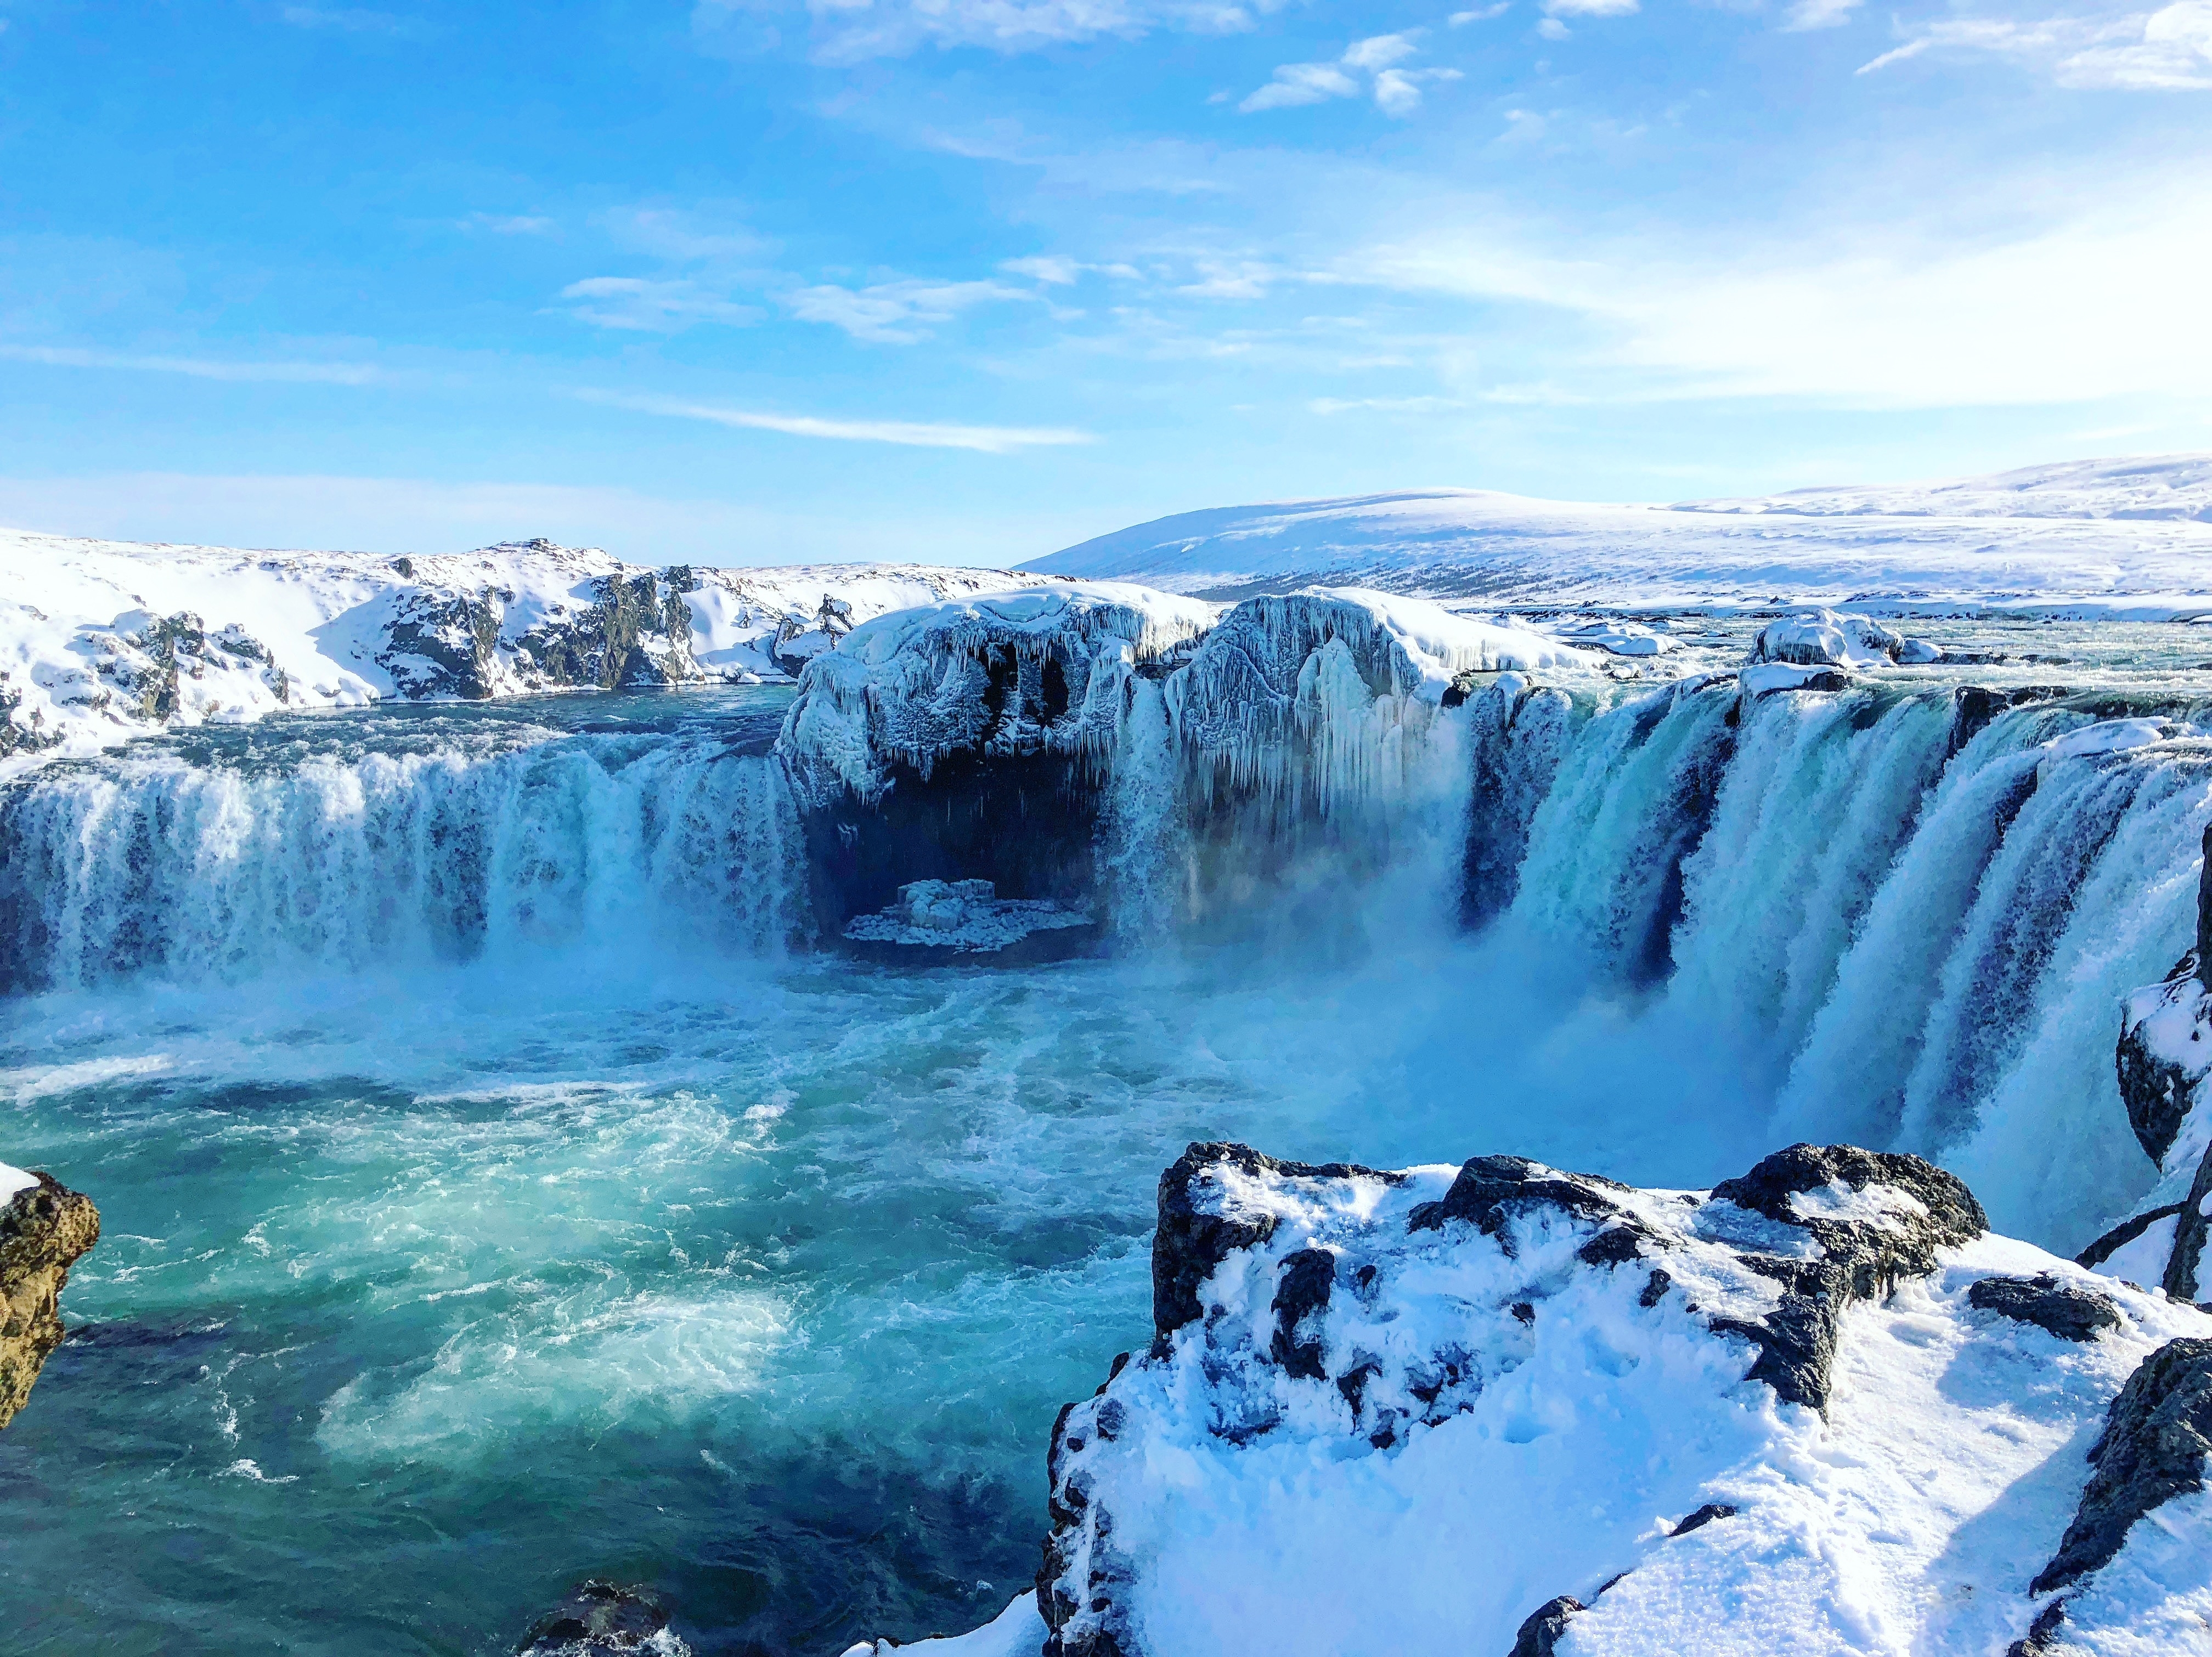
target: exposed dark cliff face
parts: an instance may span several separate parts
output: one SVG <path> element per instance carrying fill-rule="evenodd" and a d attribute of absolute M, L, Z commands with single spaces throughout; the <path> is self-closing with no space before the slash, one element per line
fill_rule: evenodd
<path fill-rule="evenodd" d="M 37 1174 L 37 1184 L 20 1191 L 0 1208 L 0 1428 L 4 1428 L 25 1404 L 45 1361 L 64 1333 L 57 1303 L 71 1265 L 98 1241 L 100 1217 L 90 1199 L 66 1189 L 47 1174 Z"/>
<path fill-rule="evenodd" d="M 1101 797 L 1086 761 L 1054 753 L 1004 757 L 959 753 L 939 762 L 927 779 L 906 766 L 894 766 L 892 786 L 874 802 L 839 794 L 807 813 L 804 822 L 815 913 L 822 936 L 834 937 L 853 916 L 881 910 L 895 901 L 902 886 L 920 880 L 989 880 L 1001 898 L 1046 899 L 1079 907 L 1092 901 Z"/>

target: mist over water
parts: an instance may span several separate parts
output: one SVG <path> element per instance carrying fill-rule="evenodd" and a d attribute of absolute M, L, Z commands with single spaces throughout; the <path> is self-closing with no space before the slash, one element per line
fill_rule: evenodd
<path fill-rule="evenodd" d="M 2108 712 L 2070 702 L 2003 711 L 1962 742 L 1948 687 L 1737 701 L 1724 689 L 1477 696 L 1418 731 L 1345 723 L 1255 792 L 1184 767 L 1158 687 L 1140 683 L 1105 780 L 1099 878 L 1121 953 L 1046 968 L 892 970 L 793 950 L 812 929 L 796 813 L 766 745 L 779 694 L 617 697 L 297 719 L 150 744 L 0 791 L 0 912 L 15 994 L 0 1005 L 0 1120 L 9 1161 L 52 1168 L 100 1202 L 106 1235 L 71 1277 L 69 1340 L 0 1449 L 0 1591 L 31 1650 L 496 1652 L 583 1575 L 655 1582 L 702 1652 L 814 1652 L 975 1625 L 1026 1586 L 1043 1527 L 1042 1456 L 1054 1413 L 1150 1333 L 1148 1253 L 1156 1175 L 1190 1138 L 1240 1138 L 1278 1155 L 1401 1166 L 1506 1150 L 1648 1185 L 1705 1187 L 1799 1136 L 1923 1149 L 1966 1172 L 2002 1227 L 2070 1249 L 2148 1181 L 2111 1080 L 2112 998 L 2160 974 L 2187 943 L 2212 776 L 2191 744 L 2058 760 L 2037 745 Z"/>

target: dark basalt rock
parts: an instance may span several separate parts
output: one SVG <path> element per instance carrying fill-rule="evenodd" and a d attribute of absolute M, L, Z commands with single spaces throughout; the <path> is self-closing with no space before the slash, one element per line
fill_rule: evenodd
<path fill-rule="evenodd" d="M 1578 1599 L 1562 1595 L 1545 1604 L 1522 1623 L 1508 1657 L 1553 1657 L 1557 1644 L 1572 1618 L 1587 1608 Z"/>
<path fill-rule="evenodd" d="M 1333 1287 L 1336 1256 L 1330 1251 L 1318 1248 L 1297 1251 L 1283 1259 L 1278 1288 L 1271 1306 L 1277 1320 L 1271 1344 L 1271 1356 L 1293 1376 L 1318 1380 L 1326 1378 L 1322 1344 L 1316 1340 L 1301 1341 L 1297 1332 L 1306 1316 L 1328 1308 Z"/>
<path fill-rule="evenodd" d="M 1701 1506 L 1686 1517 L 1669 1532 L 1670 1538 L 1677 1538 L 1695 1531 L 1717 1520 L 1734 1516 L 1741 1510 L 1733 1504 L 1710 1502 Z"/>
<path fill-rule="evenodd" d="M 446 697 L 484 701 L 495 694 L 495 677 L 504 599 L 513 597 L 488 590 L 477 594 L 437 590 L 424 590 L 394 596 L 394 619 L 386 626 L 386 644 L 375 655 L 401 695 L 410 698 Z M 411 566 L 401 573 L 412 578 Z"/>
<path fill-rule="evenodd" d="M 2146 1038 L 2144 1020 L 2124 1023 L 2115 1053 L 2119 1089 L 2131 1127 L 2147 1155 L 2155 1162 L 2163 1165 L 2196 1099 L 2203 1066 L 2195 1072 L 2172 1058 L 2154 1050 Z M 2204 956 L 2196 949 L 2183 956 L 2156 988 L 2161 1008 L 2186 1000 L 2203 1003 L 2206 994 L 2202 976 Z M 2212 1011 L 2201 1005 L 2200 1013 Z"/>
<path fill-rule="evenodd" d="M 1600 1188 L 1612 1183 L 1593 1176 L 1557 1174 L 1528 1159 L 1510 1156 L 1485 1156 L 1467 1161 L 1443 1199 L 1417 1206 L 1408 1218 L 1408 1230 L 1440 1229 L 1448 1220 L 1462 1220 L 1475 1225 L 1486 1235 L 1502 1238 L 1508 1215 L 1531 1205 L 1551 1205 L 1585 1218 L 1605 1218 L 1620 1211 L 1618 1204 Z"/>
<path fill-rule="evenodd" d="M 2119 1328 L 2121 1321 L 2117 1304 L 2107 1296 L 2057 1279 L 2048 1272 L 2031 1278 L 1993 1277 L 1977 1280 L 1968 1290 L 1968 1303 L 1977 1309 L 1994 1312 L 2019 1321 L 2034 1325 L 2062 1338 L 2077 1342 L 2089 1341 L 2101 1330 Z"/>
<path fill-rule="evenodd" d="M 1271 1215 L 1231 1217 L 1206 1211 L 1194 1205 L 1192 1189 L 1210 1169 L 1226 1163 L 1249 1174 L 1271 1174 L 1279 1177 L 1334 1179 L 1363 1176 L 1402 1184 L 1403 1175 L 1346 1163 L 1313 1165 L 1271 1158 L 1239 1143 L 1194 1143 L 1162 1174 L 1158 1187 L 1158 1217 L 1152 1260 L 1156 1336 L 1163 1339 L 1201 1314 L 1197 1289 L 1233 1252 L 1268 1240 L 1276 1223 Z"/>
<path fill-rule="evenodd" d="M 33 753 L 59 744 L 60 733 L 44 731 L 44 712 L 35 709 L 20 724 L 17 719 L 23 700 L 22 692 L 10 689 L 9 672 L 0 669 L 0 760 L 18 753 Z"/>
<path fill-rule="evenodd" d="M 1710 1327 L 1754 1341 L 1760 1351 L 1747 1377 L 1769 1383 L 1782 1400 L 1825 1411 L 1840 1315 L 1851 1302 L 1886 1296 L 1901 1279 L 1933 1272 L 1938 1248 L 1962 1244 L 1987 1229 L 1986 1215 L 1961 1181 L 1917 1156 L 1800 1143 L 1766 1158 L 1744 1176 L 1717 1185 L 1711 1195 L 1808 1233 L 1821 1250 L 1819 1260 L 1747 1253 L 1745 1263 L 1785 1287 L 1780 1305 L 1762 1320 L 1714 1318 Z M 1893 1187 L 1913 1197 L 1926 1211 L 1922 1215 L 1896 1214 L 1881 1225 L 1799 1216 L 1790 1198 L 1832 1183 L 1861 1191 L 1871 1184 Z"/>
<path fill-rule="evenodd" d="M 2002 690 L 1972 685 L 1960 687 L 1954 692 L 1954 715 L 1948 750 L 1954 756 L 1999 714 L 2012 707 L 2054 700 L 2065 694 L 2063 687 L 2033 686 Z"/>
<path fill-rule="evenodd" d="M 37 1184 L 17 1192 L 0 1209 L 0 1428 L 4 1428 L 26 1403 L 45 1360 L 64 1337 L 57 1302 L 71 1265 L 96 1243 L 100 1232 L 100 1215 L 90 1199 L 60 1185 L 47 1174 L 38 1173 Z"/>
<path fill-rule="evenodd" d="M 2033 1582 L 2030 1592 L 2038 1595 L 2066 1587 L 2109 1563 L 2118 1553 L 2135 1520 L 2175 1496 L 2203 1490 L 2207 1454 L 2212 1448 L 2212 1339 L 2183 1338 L 2169 1342 L 2145 1359 L 2108 1407 L 2106 1429 L 2087 1456 L 2094 1469 L 2058 1551 Z"/>
<path fill-rule="evenodd" d="M 669 1616 L 656 1594 L 644 1587 L 626 1587 L 600 1580 L 589 1580 L 573 1591 L 559 1606 L 537 1621 L 518 1649 L 518 1657 L 624 1657 L 629 1654 L 652 1653 L 659 1657 L 688 1657 L 689 1647 L 669 1629 Z"/>

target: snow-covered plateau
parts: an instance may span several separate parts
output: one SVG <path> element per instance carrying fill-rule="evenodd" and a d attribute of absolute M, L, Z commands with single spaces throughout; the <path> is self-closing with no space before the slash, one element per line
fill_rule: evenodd
<path fill-rule="evenodd" d="M 1574 504 L 1465 489 L 1438 489 L 1200 510 L 1139 525 L 1029 562 L 1030 570 L 1077 578 L 1135 581 L 1220 598 L 1311 585 L 1351 585 L 1522 610 L 1584 606 L 1638 612 L 1741 610 L 1817 603 L 1881 616 L 2000 615 L 2178 620 L 2212 614 L 2212 456 L 2200 454 L 2057 465 L 1946 483 L 1802 491 L 1754 500 L 1699 501 L 1669 506 Z"/>
<path fill-rule="evenodd" d="M 2212 1414 L 2212 1315 L 1993 1234 L 1966 1186 L 1918 1158 L 1798 1144 L 1708 1192 L 1645 1191 L 1503 1155 L 1396 1172 L 1280 1162 L 1235 1144 L 1194 1144 L 1159 1181 L 1151 1343 L 1058 1417 L 1048 1457 L 1052 1523 L 1035 1590 L 975 1635 L 908 1648 L 955 1657 L 1396 1654 L 1446 1648 L 1517 1657 L 1677 1653 L 2172 1654 L 2205 1650 L 2212 1617 L 2212 1500 L 2203 1477 Z"/>
<path fill-rule="evenodd" d="M 1034 580 L 997 572 L 893 564 L 728 569 L 629 565 L 603 552 L 531 540 L 458 554 L 401 556 L 124 543 L 0 530 L 0 774 L 40 754 L 78 754 L 169 725 L 250 720 L 274 709 L 357 707 L 385 700 L 486 699 L 532 691 L 786 680 L 856 624 L 888 611 Z"/>

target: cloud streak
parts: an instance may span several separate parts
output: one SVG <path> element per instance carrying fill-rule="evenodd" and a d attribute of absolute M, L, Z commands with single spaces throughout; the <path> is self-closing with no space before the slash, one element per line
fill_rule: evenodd
<path fill-rule="evenodd" d="M 1293 64 L 1277 66 L 1269 82 L 1250 93 L 1237 106 L 1247 114 L 1358 96 L 1365 88 L 1383 113 L 1403 118 L 1420 106 L 1420 84 L 1462 79 L 1461 70 L 1446 68 L 1409 70 L 1397 67 L 1419 52 L 1413 33 L 1390 33 L 1355 40 L 1336 62 Z"/>
<path fill-rule="evenodd" d="M 642 412 L 709 422 L 727 427 L 832 440 L 884 443 L 896 446 L 959 450 L 991 454 L 1009 454 L 1026 449 L 1087 444 L 1097 440 L 1091 434 L 1071 428 L 1002 427 L 884 420 L 854 420 L 748 410 L 660 398 L 643 398 L 589 391 L 578 393 L 587 400 Z"/>
<path fill-rule="evenodd" d="M 140 355 L 71 348 L 0 343 L 0 358 L 50 367 L 167 373 L 217 381 L 363 385 L 383 380 L 387 375 L 374 364 L 327 361 L 240 361 L 162 355 Z"/>

